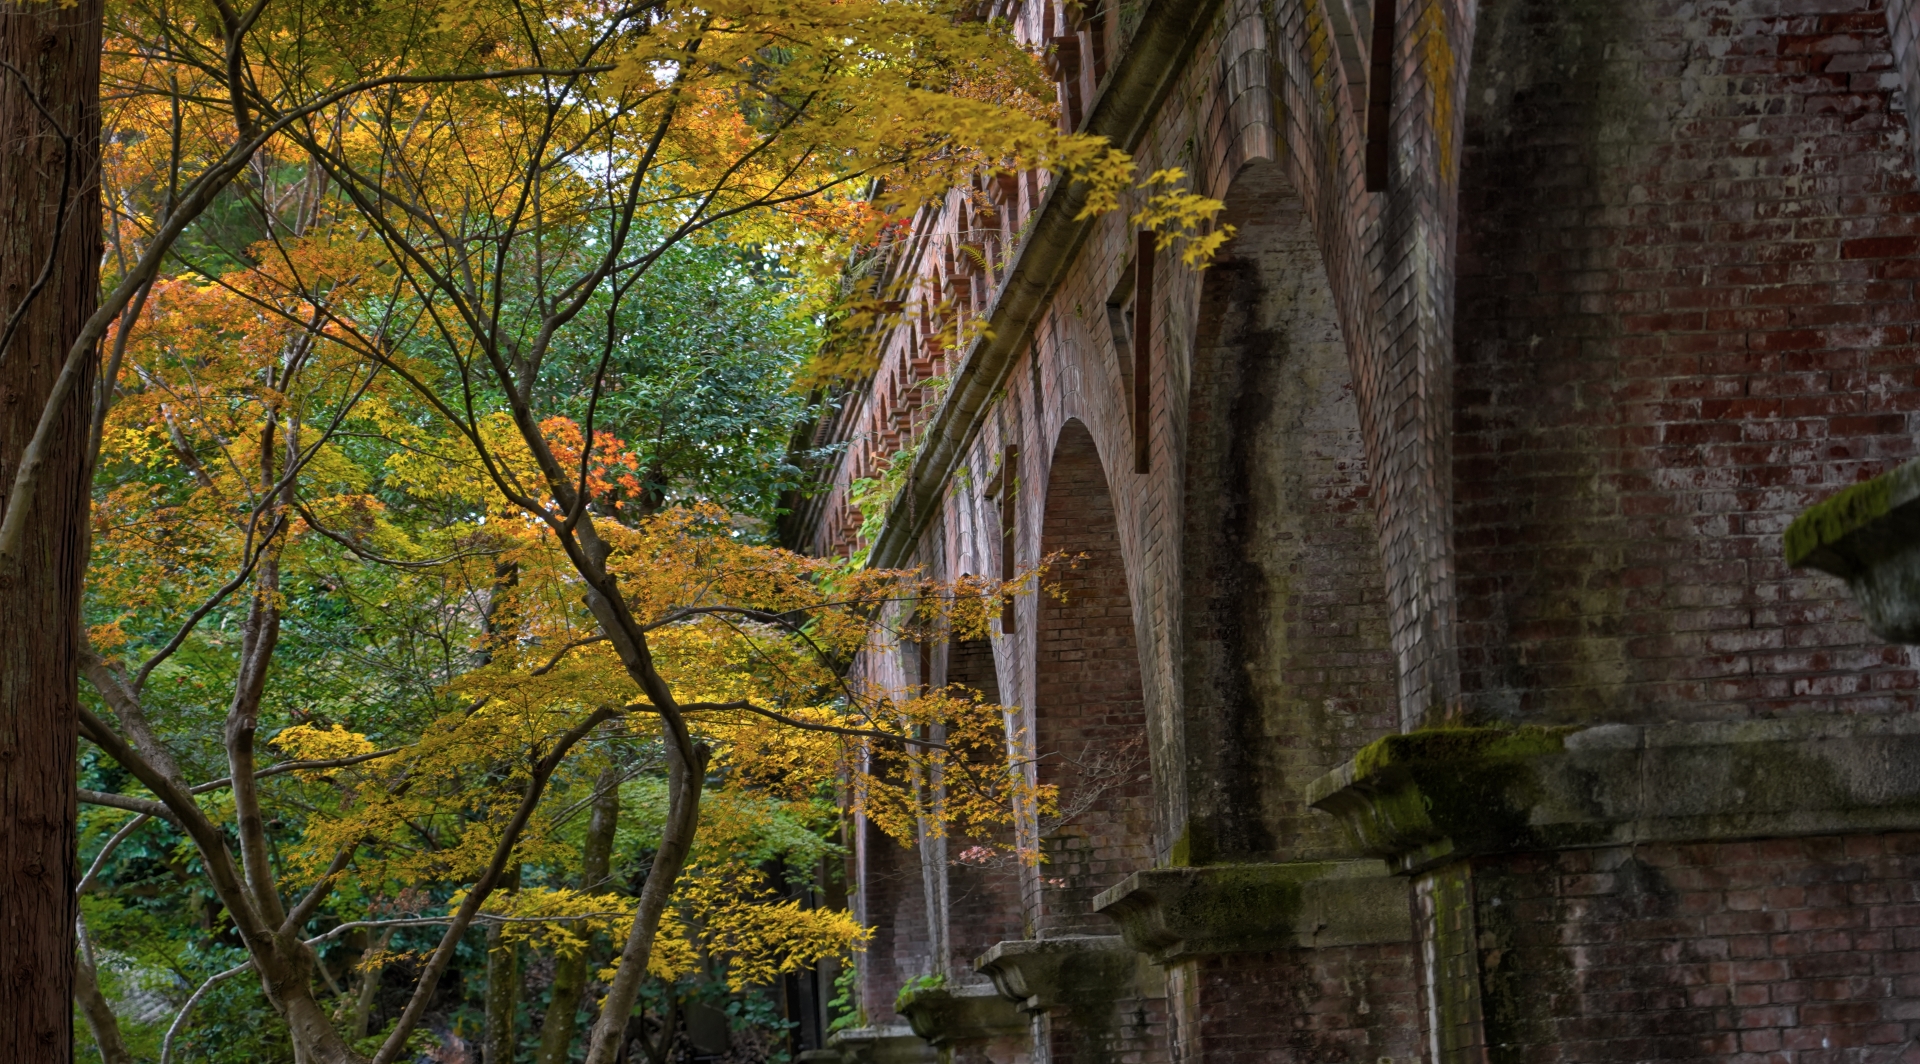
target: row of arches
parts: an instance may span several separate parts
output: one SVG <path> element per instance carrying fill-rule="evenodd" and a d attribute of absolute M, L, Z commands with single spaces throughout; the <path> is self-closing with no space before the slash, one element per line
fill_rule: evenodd
<path fill-rule="evenodd" d="M 1048 870 L 1022 899 L 1034 934 L 1108 933 L 1112 923 L 1090 911 L 1092 898 L 1138 869 L 1160 864 L 1317 860 L 1346 852 L 1337 824 L 1304 804 L 1303 787 L 1396 725 L 1394 668 L 1375 514 L 1352 374 L 1330 284 L 1303 205 L 1276 163 L 1245 166 L 1226 197 L 1225 220 L 1237 233 L 1199 282 L 1191 337 L 1183 365 L 1169 372 L 1166 393 L 1178 399 L 1152 473 L 1135 474 L 1128 434 L 1065 410 L 1027 504 L 1038 512 L 1033 557 L 1064 555 L 1077 560 L 1058 574 L 1058 593 L 1034 597 L 1030 653 L 1031 749 L 1041 781 L 1059 786 L 1065 814 L 1045 840 Z M 1150 710 L 1142 646 L 1171 658 L 1172 689 Z M 1150 526 L 1155 519 L 1121 507 L 1177 506 L 1172 535 L 1136 536 L 1129 554 L 1123 525 Z M 1149 751 L 1149 736 L 1171 749 Z"/>
<path fill-rule="evenodd" d="M 883 970 L 870 1000 L 923 974 L 975 981 L 973 962 L 999 942 L 1116 935 L 1095 899 L 1137 871 L 1163 865 L 1325 860 L 1349 854 L 1336 824 L 1305 805 L 1305 785 L 1396 724 L 1395 682 L 1371 488 L 1351 371 L 1327 274 L 1301 202 L 1276 163 L 1244 166 L 1225 199 L 1236 234 L 1191 293 L 1190 333 L 1165 345 L 1183 354 L 1156 385 L 1158 448 L 1148 474 L 1137 473 L 1133 422 L 1057 398 L 1047 439 L 1027 438 L 1019 501 L 980 500 L 989 523 L 1033 522 L 1032 535 L 978 537 L 1019 546 L 1022 564 L 1054 554 L 1072 558 L 1053 591 L 1027 600 L 999 640 L 954 641 L 927 660 L 921 682 L 970 686 L 991 701 L 1022 706 L 1009 753 L 1059 792 L 1059 810 L 1021 826 L 1038 840 L 1044 863 L 969 862 L 966 853 L 1010 840 L 927 839 L 917 855 L 870 833 L 863 853 L 867 919 L 881 928 L 870 957 Z M 1113 1002 L 1112 1023 L 1039 1021 L 1035 1051 L 1048 1058 L 1165 1057 L 1168 986 L 1158 975 Z M 1093 378 L 1101 355 L 1082 350 L 1052 356 L 1079 359 L 1079 379 Z M 1138 536 L 1143 507 L 1160 507 L 1160 538 Z M 985 571 L 1005 560 L 998 550 L 973 559 Z"/>

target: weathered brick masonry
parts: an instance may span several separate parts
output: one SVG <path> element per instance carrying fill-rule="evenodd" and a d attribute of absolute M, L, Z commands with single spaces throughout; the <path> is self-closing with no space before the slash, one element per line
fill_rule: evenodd
<path fill-rule="evenodd" d="M 1920 659 L 1870 637 L 1838 580 L 1785 567 L 1779 533 L 1803 507 L 1920 453 L 1920 201 L 1911 100 L 1920 92 L 1920 6 L 1906 0 L 1148 0 L 1135 6 L 1007 0 L 998 10 L 1053 64 L 1066 122 L 1112 137 L 1150 169 L 1182 167 L 1237 232 L 1204 273 L 1158 252 L 1146 301 L 1137 301 L 1140 239 L 1119 214 L 1078 222 L 1078 191 L 1030 173 L 929 208 L 887 268 L 914 293 L 873 374 L 817 431 L 849 447 L 785 528 L 797 546 L 944 573 L 1001 573 L 1059 549 L 1087 556 L 1063 577 L 1067 598 L 1022 597 L 990 644 L 869 653 L 862 669 L 880 684 L 967 683 L 1008 706 L 1009 756 L 1063 790 L 1064 820 L 1021 822 L 1050 858 L 1032 869 L 958 856 L 1011 840 L 926 840 L 904 851 L 862 828 L 855 898 L 880 933 L 861 973 L 867 1027 L 839 1037 L 844 1058 L 1016 1062 L 1920 1060 L 1920 722 L 1913 714 Z M 911 471 L 874 541 L 860 544 L 847 486 L 910 444 Z M 991 326 L 963 351 L 930 341 L 945 314 Z M 1368 191 L 1368 141 L 1385 146 L 1385 190 Z M 894 1011 L 895 991 L 924 974 L 945 982 Z"/>

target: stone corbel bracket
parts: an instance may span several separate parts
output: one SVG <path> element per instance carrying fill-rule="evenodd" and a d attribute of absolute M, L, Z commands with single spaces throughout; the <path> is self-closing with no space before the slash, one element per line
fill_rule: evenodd
<path fill-rule="evenodd" d="M 992 947 L 976 961 L 976 970 L 988 976 L 999 993 L 1024 1012 L 1037 1013 L 1060 1007 L 1075 1009 L 1105 1006 L 1134 993 L 1139 956 L 1121 936 L 1064 936 L 1050 939 L 1002 941 Z"/>
<path fill-rule="evenodd" d="M 1013 1035 L 1024 1035 L 1030 1031 L 1030 1020 L 992 984 L 955 987 L 943 986 L 910 991 L 902 995 L 896 1009 L 908 1019 L 914 1033 L 935 1047 L 944 1048 L 956 1043 L 982 1041 Z"/>
<path fill-rule="evenodd" d="M 1830 717 L 1654 726 L 1441 729 L 1384 737 L 1308 787 L 1311 804 L 1340 818 L 1360 851 L 1383 858 L 1396 872 L 1411 873 L 1471 854 L 1661 842 L 1707 841 L 1920 829 L 1920 719 Z"/>
<path fill-rule="evenodd" d="M 937 1064 L 937 1054 L 934 1048 L 905 1025 L 848 1029 L 836 1033 L 828 1038 L 829 1048 L 838 1052 L 841 1064 Z"/>
<path fill-rule="evenodd" d="M 1214 954 L 1411 941 L 1412 929 L 1405 881 L 1391 876 L 1383 861 L 1359 860 L 1157 868 L 1136 873 L 1094 899 L 1094 908 L 1118 921 L 1128 944 L 1160 964 Z"/>
<path fill-rule="evenodd" d="M 1871 480 L 1850 487 L 1800 514 L 1783 534 L 1786 557 L 1791 566 L 1816 569 L 1844 579 L 1874 635 L 1891 642 L 1920 644 L 1920 461 L 1915 459 Z"/>

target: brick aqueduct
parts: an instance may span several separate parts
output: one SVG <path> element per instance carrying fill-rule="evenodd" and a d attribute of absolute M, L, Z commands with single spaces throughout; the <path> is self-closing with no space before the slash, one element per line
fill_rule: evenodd
<path fill-rule="evenodd" d="M 1041 867 L 968 863 L 953 838 L 904 849 L 864 826 L 855 839 L 850 896 L 877 935 L 858 972 L 865 1027 L 834 1036 L 846 1062 L 965 1061 L 998 1064 L 1732 1060 L 1920 1061 L 1920 655 L 1871 638 L 1840 581 L 1785 565 L 1779 534 L 1801 508 L 1920 453 L 1920 199 L 1913 120 L 1920 103 L 1920 3 L 1884 0 L 1001 0 L 1027 41 L 1048 44 L 1066 124 L 1110 136 L 1152 168 L 1183 167 L 1238 231 L 1204 273 L 1146 245 L 1120 212 L 1080 222 L 1075 189 L 1034 176 L 993 182 L 926 211 L 887 266 L 919 293 L 904 321 L 882 336 L 878 369 L 811 437 L 846 447 L 783 527 L 789 542 L 819 554 L 849 552 L 861 525 L 848 486 L 911 446 L 911 473 L 871 543 L 873 563 L 995 575 L 1057 550 L 1085 554 L 1064 599 L 1021 597 L 990 640 L 874 650 L 864 668 L 888 684 L 965 683 L 1016 710 L 1010 755 L 1065 791 L 1074 816 L 1022 829 L 1045 836 Z M 962 350 L 942 350 L 919 305 L 990 326 Z"/>

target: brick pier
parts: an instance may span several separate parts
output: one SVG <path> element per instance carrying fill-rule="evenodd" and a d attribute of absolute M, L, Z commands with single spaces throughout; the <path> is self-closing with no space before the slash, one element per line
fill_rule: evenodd
<path fill-rule="evenodd" d="M 853 874 L 856 906 L 880 931 L 861 968 L 867 1027 L 839 1039 L 843 1059 L 1056 1064 L 1726 1060 L 1920 1062 L 1920 657 L 1870 634 L 1839 579 L 1786 565 L 1780 533 L 1808 505 L 1920 454 L 1920 199 L 1910 95 L 1920 91 L 1920 12 L 1906 0 L 1150 0 L 1131 4 L 1018 0 L 992 9 L 1050 57 L 1066 123 L 1110 136 L 1149 169 L 1181 167 L 1237 231 L 1204 273 L 1142 243 L 1122 212 L 1080 221 L 1075 190 L 1035 173 L 959 191 L 923 213 L 888 268 L 910 296 L 901 322 L 878 339 L 874 374 L 820 420 L 813 442 L 848 445 L 782 528 L 795 547 L 950 575 L 1009 572 L 1056 550 L 1085 556 L 1063 579 L 1066 598 L 1020 598 L 988 642 L 871 651 L 859 668 L 881 684 L 966 683 L 1009 707 L 1009 755 L 1061 789 L 1074 817 L 1021 824 L 1049 857 L 1039 868 L 968 866 L 958 839 L 903 849 L 863 827 Z M 873 543 L 860 543 L 848 487 L 911 446 L 912 472 Z M 895 1012 L 899 987 L 931 974 L 946 986 Z M 961 350 L 935 339 L 954 320 L 988 328 Z"/>

